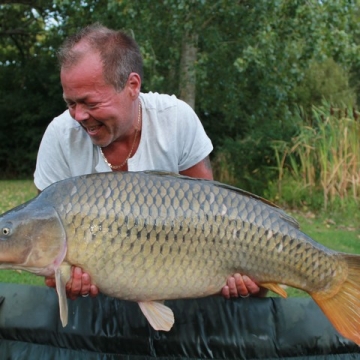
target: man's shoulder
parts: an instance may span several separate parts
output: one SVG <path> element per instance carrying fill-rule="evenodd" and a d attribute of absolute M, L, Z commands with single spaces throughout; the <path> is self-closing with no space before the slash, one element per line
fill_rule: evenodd
<path fill-rule="evenodd" d="M 154 92 L 155 93 L 151 92 L 147 93 L 141 93 L 140 96 L 144 107 L 149 110 L 153 110 L 159 113 L 168 110 L 174 110 L 178 112 L 193 112 L 193 109 L 186 103 L 180 99 L 178 99 L 175 95 L 161 94 Z"/>
<path fill-rule="evenodd" d="M 170 106 L 174 106 L 176 105 L 178 100 L 175 95 L 161 94 L 160 94 L 156 92 L 149 92 L 147 93 L 141 93 L 140 97 L 146 108 L 151 109 L 151 108 L 156 109 L 164 109 L 169 107 Z"/>
<path fill-rule="evenodd" d="M 55 117 L 50 123 L 49 125 L 50 125 L 57 128 L 66 129 L 78 128 L 81 127 L 80 124 L 71 117 L 69 111 L 67 110 L 60 114 L 61 115 Z"/>

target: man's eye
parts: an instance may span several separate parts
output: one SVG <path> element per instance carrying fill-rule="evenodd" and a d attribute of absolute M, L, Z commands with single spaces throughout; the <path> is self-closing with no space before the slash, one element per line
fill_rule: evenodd
<path fill-rule="evenodd" d="M 87 108 L 90 109 L 95 109 L 97 105 L 98 104 L 92 103 L 88 104 L 86 104 Z"/>
<path fill-rule="evenodd" d="M 66 104 L 69 109 L 73 109 L 74 108 L 76 104 L 74 103 L 67 102 Z"/>

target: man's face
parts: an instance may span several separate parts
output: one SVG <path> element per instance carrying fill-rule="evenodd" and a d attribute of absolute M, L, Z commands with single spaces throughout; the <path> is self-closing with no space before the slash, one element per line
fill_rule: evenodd
<path fill-rule="evenodd" d="M 85 130 L 92 140 L 94 144 L 103 147 L 107 146 L 114 141 L 121 140 L 131 128 L 134 114 L 133 109 L 133 103 L 128 88 L 128 82 L 122 92 L 116 92 L 115 88 L 111 85 L 106 83 L 103 77 L 102 64 L 99 55 L 95 53 L 87 53 L 77 64 L 69 68 L 65 68 L 61 69 L 61 81 L 63 89 L 63 97 L 68 106 L 71 115 Z"/>

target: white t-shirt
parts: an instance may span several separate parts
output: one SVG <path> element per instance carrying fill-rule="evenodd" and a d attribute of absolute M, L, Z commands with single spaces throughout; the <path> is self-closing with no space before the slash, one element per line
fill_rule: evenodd
<path fill-rule="evenodd" d="M 196 114 L 189 105 L 173 96 L 154 93 L 140 94 L 142 108 L 142 128 L 140 144 L 136 152 L 128 161 L 128 171 L 159 170 L 169 171 L 177 173 L 193 166 L 210 154 L 213 148 L 212 144 Z M 100 154 L 100 149 L 92 143 L 91 139 L 77 121 L 72 118 L 67 110 L 51 122 L 47 128 L 40 145 L 34 177 L 34 183 L 38 189 L 42 190 L 54 182 L 74 176 L 94 173 L 111 171 Z"/>

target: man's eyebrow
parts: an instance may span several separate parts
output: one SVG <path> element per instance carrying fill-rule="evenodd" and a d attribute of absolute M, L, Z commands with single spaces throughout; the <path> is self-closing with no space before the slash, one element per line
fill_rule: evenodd
<path fill-rule="evenodd" d="M 81 102 L 79 103 L 85 102 L 88 98 L 88 96 L 87 96 L 80 98 L 73 100 L 75 99 L 72 99 L 68 98 L 63 95 L 63 98 L 65 102 Z"/>

